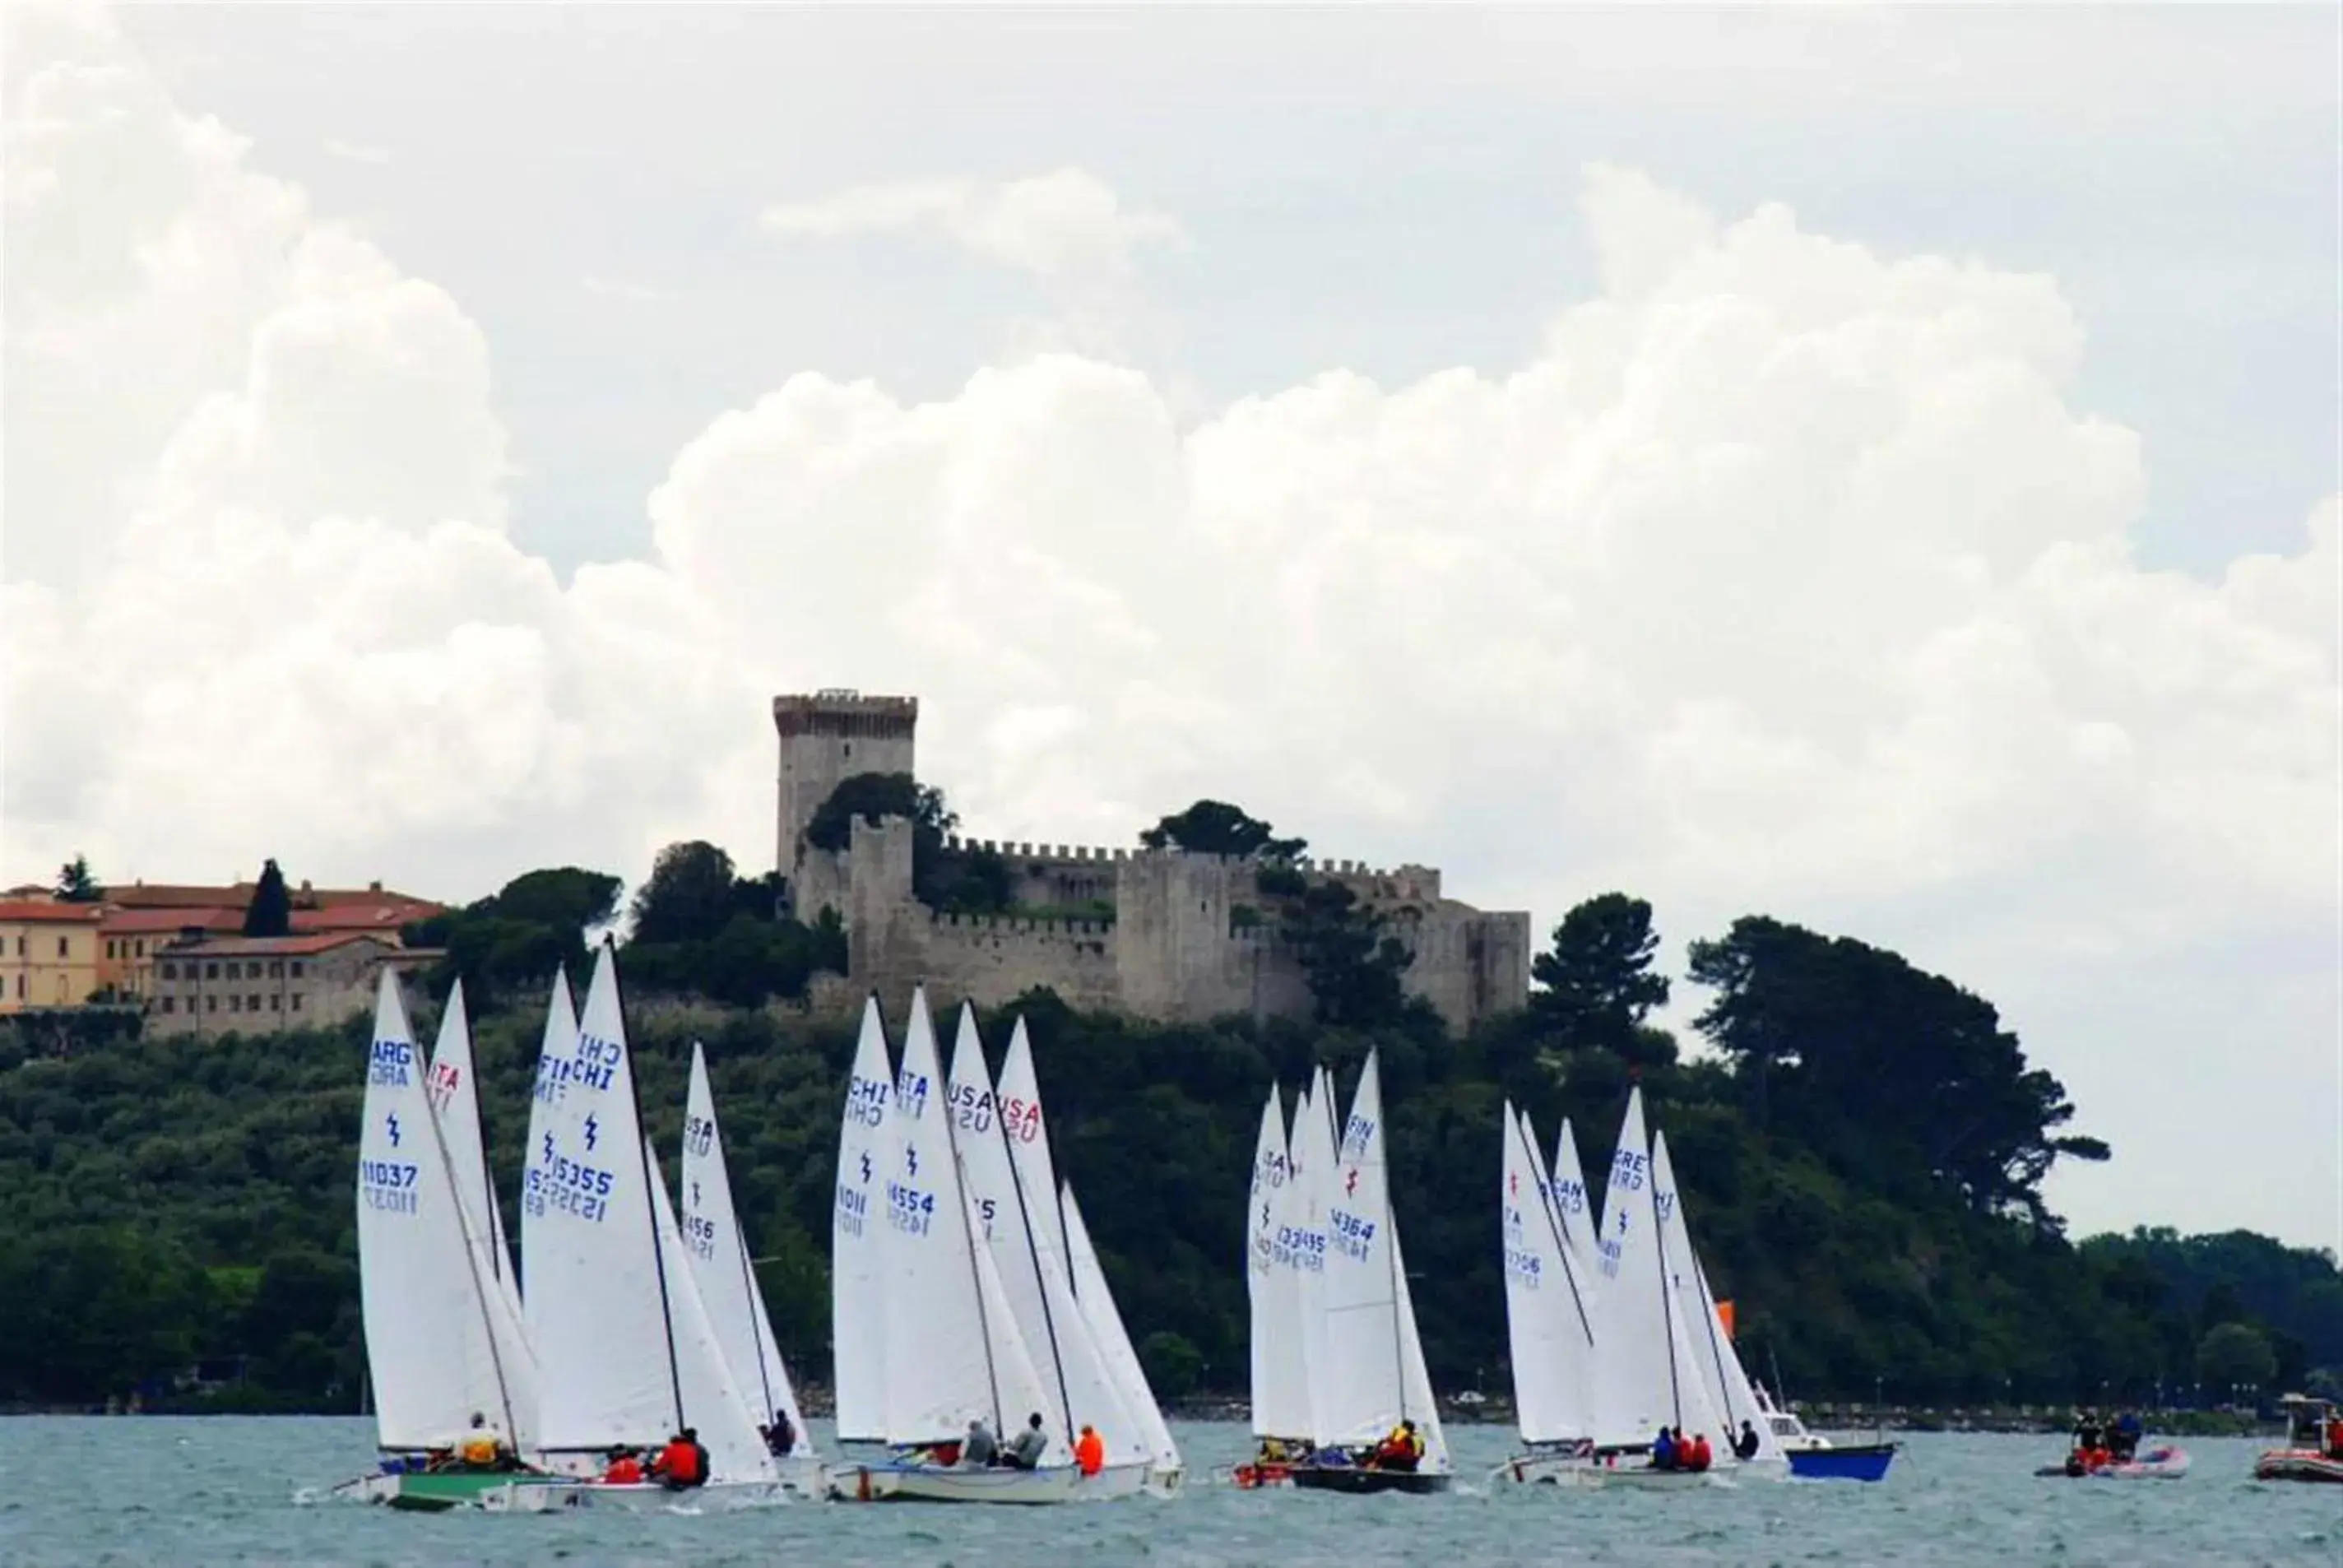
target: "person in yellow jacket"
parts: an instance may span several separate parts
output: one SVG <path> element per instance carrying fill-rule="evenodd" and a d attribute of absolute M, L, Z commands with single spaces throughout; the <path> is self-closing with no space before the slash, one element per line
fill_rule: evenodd
<path fill-rule="evenodd" d="M 1416 1470 L 1426 1452 L 1424 1442 L 1412 1420 L 1403 1420 L 1376 1445 L 1370 1457 L 1370 1464 L 1375 1468 L 1408 1472 Z"/>
<path fill-rule="evenodd" d="M 503 1465 L 509 1452 L 509 1446 L 500 1431 L 488 1423 L 482 1412 L 476 1412 L 471 1414 L 469 1428 L 458 1441 L 457 1446 L 458 1457 L 465 1467 L 474 1469 L 498 1469 Z"/>

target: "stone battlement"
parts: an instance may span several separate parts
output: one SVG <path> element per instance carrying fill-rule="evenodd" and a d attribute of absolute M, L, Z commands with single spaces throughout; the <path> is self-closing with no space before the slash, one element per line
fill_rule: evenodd
<path fill-rule="evenodd" d="M 939 1005 L 963 999 L 995 1006 L 1039 986 L 1052 989 L 1071 1004 L 1157 1019 L 1202 1020 L 1226 1015 L 1308 1017 L 1314 1003 L 1300 955 L 1258 883 L 1271 864 L 1240 856 L 950 835 L 947 849 L 998 855 L 1006 869 L 1009 901 L 1025 909 L 1071 911 L 1065 918 L 957 914 L 930 909 L 915 896 L 913 827 L 902 818 L 854 821 L 847 848 L 818 850 L 804 842 L 805 827 L 841 781 L 862 773 L 912 774 L 918 699 L 837 689 L 773 699 L 779 744 L 779 865 L 799 918 L 835 909 L 847 929 L 850 976 L 820 993 L 843 1006 L 873 990 L 893 1007 L 922 982 Z M 1403 982 L 1460 1031 L 1484 1016 L 1523 1006 L 1527 994 L 1530 941 L 1526 913 L 1489 913 L 1443 897 L 1438 869 L 1411 863 L 1383 869 L 1353 858 L 1302 857 L 1292 868 L 1312 880 L 1339 882 L 1393 922 L 1390 929 L 1414 955 Z M 1084 908 L 1113 910 L 1111 919 L 1080 919 Z"/>

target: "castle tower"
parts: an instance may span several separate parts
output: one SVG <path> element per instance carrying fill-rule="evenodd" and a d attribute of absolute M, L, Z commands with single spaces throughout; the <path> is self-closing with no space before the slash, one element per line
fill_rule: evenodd
<path fill-rule="evenodd" d="M 812 817 L 843 779 L 860 773 L 914 773 L 914 737 L 919 704 L 914 697 L 864 696 L 850 689 L 829 689 L 809 695 L 776 696 L 771 706 L 779 739 L 777 869 L 796 887 L 801 884 L 802 835 Z"/>

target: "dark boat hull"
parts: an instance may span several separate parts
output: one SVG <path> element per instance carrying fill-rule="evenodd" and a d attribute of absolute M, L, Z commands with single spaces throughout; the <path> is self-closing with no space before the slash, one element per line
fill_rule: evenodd
<path fill-rule="evenodd" d="M 1883 1480 L 1900 1445 L 1891 1442 L 1794 1451 L 1785 1454 L 1793 1478 L 1811 1480 L 1837 1480 L 1874 1483 Z"/>
<path fill-rule="evenodd" d="M 1357 1467 L 1305 1465 L 1292 1467 L 1289 1481 L 1295 1488 L 1361 1495 L 1390 1492 L 1412 1494 L 1430 1494 L 1448 1492 L 1454 1479 L 1451 1473 L 1408 1472 Z"/>

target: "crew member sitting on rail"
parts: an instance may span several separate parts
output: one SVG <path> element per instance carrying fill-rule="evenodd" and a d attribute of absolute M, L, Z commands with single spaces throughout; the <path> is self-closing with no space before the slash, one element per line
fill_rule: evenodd
<path fill-rule="evenodd" d="M 500 1431 L 490 1425 L 480 1412 L 471 1413 L 468 1430 L 457 1443 L 458 1455 L 464 1468 L 475 1470 L 496 1470 L 507 1467 L 506 1461 L 510 1452 L 509 1446 Z"/>
<path fill-rule="evenodd" d="M 1367 1457 L 1368 1467 L 1410 1473 L 1416 1470 L 1425 1452 L 1424 1444 L 1412 1420 L 1403 1420 L 1376 1446 Z"/>
<path fill-rule="evenodd" d="M 1086 1477 L 1097 1475 L 1104 1466 L 1105 1457 L 1102 1439 L 1092 1425 L 1085 1423 L 1081 1427 L 1074 1449 L 1075 1459 L 1081 1474 Z"/>
<path fill-rule="evenodd" d="M 1673 1470 L 1678 1468 L 1678 1446 L 1671 1428 L 1664 1425 L 1660 1429 L 1652 1447 L 1651 1467 L 1659 1470 Z"/>
<path fill-rule="evenodd" d="M 706 1484 L 709 1472 L 709 1457 L 706 1449 L 698 1441 L 695 1428 L 685 1427 L 664 1447 L 650 1467 L 650 1475 L 671 1490 L 696 1488 Z"/>
<path fill-rule="evenodd" d="M 796 1433 L 792 1423 L 785 1412 L 778 1409 L 773 1412 L 770 1424 L 759 1429 L 771 1456 L 788 1458 L 794 1448 Z"/>
<path fill-rule="evenodd" d="M 966 1440 L 960 1447 L 958 1462 L 972 1467 L 989 1466 L 995 1462 L 998 1452 L 997 1439 L 981 1419 L 971 1419 L 969 1424 Z"/>
<path fill-rule="evenodd" d="M 1706 1472 L 1714 1462 L 1713 1451 L 1705 1434 L 1695 1433 L 1691 1444 L 1679 1446 L 1679 1460 L 1683 1468 L 1694 1473 Z"/>
<path fill-rule="evenodd" d="M 623 1445 L 616 1445 L 609 1451 L 608 1465 L 601 1478 L 603 1483 L 617 1485 L 640 1484 L 644 1480 L 644 1472 L 639 1457 Z"/>
<path fill-rule="evenodd" d="M 1751 1421 L 1745 1419 L 1741 1432 L 1733 1443 L 1736 1458 L 1745 1462 L 1755 1459 L 1762 1447 L 1761 1440 Z"/>
<path fill-rule="evenodd" d="M 1048 1445 L 1048 1439 L 1043 1428 L 1043 1417 L 1035 1412 L 1030 1416 L 1028 1427 L 1018 1434 L 1000 1455 L 1001 1462 L 1009 1467 L 1029 1471 L 1037 1469 Z"/>

